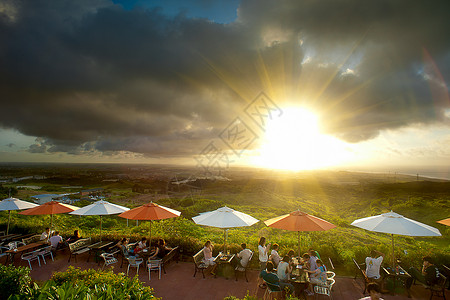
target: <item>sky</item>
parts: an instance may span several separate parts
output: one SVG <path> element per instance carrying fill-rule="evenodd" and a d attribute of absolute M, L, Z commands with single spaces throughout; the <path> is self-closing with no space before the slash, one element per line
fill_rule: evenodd
<path fill-rule="evenodd" d="M 260 164 L 259 157 L 270 151 L 263 160 L 266 166 L 278 166 L 270 163 L 281 159 L 285 165 L 302 155 L 294 165 L 300 169 L 313 160 L 311 167 L 372 167 L 393 170 L 397 167 L 439 167 L 450 173 L 450 102 L 448 92 L 450 76 L 450 2 L 446 0 L 426 1 L 404 0 L 393 1 L 327 0 L 306 1 L 300 0 L 198 0 L 194 1 L 160 0 L 83 0 L 37 1 L 0 0 L 0 98 L 2 109 L 0 121 L 0 162 L 69 162 L 190 163 L 200 165 Z M 309 111 L 315 119 L 309 123 L 288 122 L 273 134 L 274 122 L 293 114 L 299 108 Z M 303 130 L 317 126 L 321 138 L 304 138 L 310 134 Z M 297 119 L 309 119 L 300 113 Z"/>

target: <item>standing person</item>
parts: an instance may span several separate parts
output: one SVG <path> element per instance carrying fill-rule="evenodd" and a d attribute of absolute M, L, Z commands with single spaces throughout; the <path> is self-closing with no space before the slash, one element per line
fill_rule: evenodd
<path fill-rule="evenodd" d="M 270 243 L 266 245 L 266 238 L 264 237 L 260 237 L 259 243 L 258 246 L 259 257 L 260 267 L 260 272 L 266 269 L 266 265 L 268 261 L 268 252 L 270 248 Z M 265 288 L 266 286 L 262 283 L 258 286 L 261 288 Z"/>
<path fill-rule="evenodd" d="M 52 249 L 55 250 L 60 248 L 63 247 L 63 238 L 60 236 L 58 231 L 56 231 L 53 236 L 49 238 L 48 242 L 52 245 Z"/>
<path fill-rule="evenodd" d="M 381 298 L 381 290 L 378 284 L 373 282 L 374 283 L 369 283 L 367 287 L 367 292 L 370 294 L 368 295 L 370 296 L 361 298 L 358 300 L 383 300 L 385 299 Z"/>
<path fill-rule="evenodd" d="M 203 250 L 204 257 L 203 262 L 208 266 L 212 266 L 211 275 L 215 275 L 215 271 L 217 267 L 217 264 L 214 262 L 215 258 L 212 254 L 213 252 L 213 246 L 211 242 L 212 241 L 207 240 L 205 244 Z"/>
<path fill-rule="evenodd" d="M 435 284 L 438 280 L 439 272 L 435 265 L 434 265 L 430 256 L 427 256 L 423 257 L 423 263 L 422 270 L 421 272 L 416 269 L 417 268 L 411 267 L 408 271 L 412 278 L 408 278 L 406 285 L 407 285 L 407 288 L 410 288 L 414 279 L 426 285 L 431 286 Z"/>
<path fill-rule="evenodd" d="M 272 250 L 270 256 L 272 261 L 274 265 L 274 268 L 277 268 L 279 263 L 281 260 L 281 258 L 278 252 L 279 246 L 277 243 L 274 243 L 272 246 Z"/>
<path fill-rule="evenodd" d="M 366 274 L 368 278 L 377 279 L 375 280 L 380 279 L 380 267 L 383 261 L 385 255 L 382 253 L 376 250 L 372 250 L 370 256 L 366 258 L 365 263 L 366 261 Z"/>

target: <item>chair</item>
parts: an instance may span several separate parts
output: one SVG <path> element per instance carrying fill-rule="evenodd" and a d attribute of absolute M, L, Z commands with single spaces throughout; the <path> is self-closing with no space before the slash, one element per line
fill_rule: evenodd
<path fill-rule="evenodd" d="M 102 257 L 104 261 L 104 265 L 103 265 L 102 269 L 106 266 L 113 265 L 111 264 L 118 263 L 118 259 L 114 256 L 114 253 L 103 253 L 99 256 Z"/>
<path fill-rule="evenodd" d="M 277 285 L 269 283 L 263 279 L 263 280 L 267 287 L 263 297 L 264 300 L 268 298 L 266 298 L 268 295 L 269 299 L 272 299 L 273 294 L 276 293 L 280 293 L 282 298 L 283 294 L 282 296 L 283 291 L 279 285 Z"/>
<path fill-rule="evenodd" d="M 50 255 L 52 259 L 53 262 L 54 260 L 52 250 L 52 246 L 50 245 L 38 250 L 38 256 L 41 256 L 44 262 L 45 265 L 46 263 L 44 255 Z"/>
<path fill-rule="evenodd" d="M 159 271 L 159 279 L 161 279 L 161 278 L 162 260 L 149 260 L 147 266 L 148 266 L 149 276 L 149 280 L 151 280 L 151 274 L 150 276 L 151 271 Z"/>
<path fill-rule="evenodd" d="M 31 263 L 31 261 L 36 260 L 38 260 L 39 266 L 41 266 L 40 263 L 39 255 L 38 254 L 40 250 L 37 250 L 30 252 L 23 254 L 22 254 L 21 258 L 24 260 L 28 261 L 30 269 L 31 270 L 32 270 Z"/>
<path fill-rule="evenodd" d="M 9 248 L 4 246 L 0 245 L 0 258 L 8 255 L 9 254 L 5 252 L 8 250 L 10 250 Z"/>
<path fill-rule="evenodd" d="M 328 279 L 327 280 L 327 285 L 315 285 L 314 288 L 315 299 L 317 299 L 317 295 L 322 294 L 320 295 L 325 295 L 332 299 L 332 288 L 335 282 L 335 280 L 330 278 Z"/>
<path fill-rule="evenodd" d="M 445 289 L 448 279 L 447 277 L 440 273 L 439 274 L 439 275 L 437 283 L 426 288 L 430 289 L 431 294 L 430 295 L 430 300 L 435 296 L 443 297 L 444 299 L 445 300 Z"/>
<path fill-rule="evenodd" d="M 24 243 L 20 241 L 15 241 L 8 243 L 8 246 L 9 250 L 13 250 L 21 246 L 25 246 L 25 243 Z"/>
<path fill-rule="evenodd" d="M 130 269 L 130 267 L 136 267 L 137 269 L 137 273 L 135 274 L 138 274 L 139 270 L 139 265 L 144 262 L 142 258 L 137 258 L 134 256 L 128 256 L 127 258 L 128 262 L 127 277 Z"/>
<path fill-rule="evenodd" d="M 334 279 L 335 275 L 336 275 L 335 272 L 331 271 L 327 271 L 326 274 L 327 274 L 327 278 L 330 279 Z"/>
<path fill-rule="evenodd" d="M 251 252 L 251 254 L 249 258 L 248 262 L 246 266 L 242 266 L 240 262 L 238 264 L 235 268 L 235 272 L 236 282 L 238 279 L 238 272 L 243 272 L 245 276 L 246 281 L 248 282 L 247 274 L 246 271 L 248 267 L 253 256 L 253 252 Z"/>

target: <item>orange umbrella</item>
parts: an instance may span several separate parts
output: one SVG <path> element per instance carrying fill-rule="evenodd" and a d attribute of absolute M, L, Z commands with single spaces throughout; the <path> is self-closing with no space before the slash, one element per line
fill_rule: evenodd
<path fill-rule="evenodd" d="M 141 206 L 122 213 L 118 216 L 123 218 L 135 220 L 148 220 L 150 221 L 155 220 L 159 220 L 177 217 L 182 213 L 173 209 L 162 206 L 152 202 Z M 151 247 L 151 221 L 150 223 L 150 236 L 149 243 Z"/>
<path fill-rule="evenodd" d="M 67 213 L 79 209 L 79 207 L 61 203 L 56 201 L 51 201 L 46 203 L 45 203 L 36 207 L 29 209 L 19 213 L 19 214 L 26 215 L 46 215 L 50 214 L 51 216 L 50 229 L 51 231 L 53 215 L 56 214 Z"/>
<path fill-rule="evenodd" d="M 270 219 L 264 222 L 267 226 L 275 228 L 298 232 L 299 252 L 300 256 L 300 231 L 323 231 L 331 229 L 336 227 L 335 225 L 329 222 L 322 219 L 297 210 L 288 214 Z"/>
<path fill-rule="evenodd" d="M 442 220 L 436 222 L 442 224 L 449 226 L 450 226 L 450 218 L 446 218 L 448 219 L 444 219 Z"/>

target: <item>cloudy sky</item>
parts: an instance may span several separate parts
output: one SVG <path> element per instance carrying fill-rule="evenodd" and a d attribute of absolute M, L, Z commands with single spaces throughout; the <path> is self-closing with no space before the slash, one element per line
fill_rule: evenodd
<path fill-rule="evenodd" d="M 394 1 L 326 0 L 198 0 L 194 1 L 160 0 L 113 1 L 109 0 L 0 0 L 0 99 L 1 103 L 0 134 L 0 161 L 135 162 L 163 163 L 192 161 L 212 142 L 224 149 L 228 149 L 220 135 L 237 118 L 256 134 L 255 142 L 245 145 L 247 157 L 256 154 L 265 133 L 245 110 L 263 93 L 282 111 L 287 107 L 305 107 L 317 116 L 321 133 L 339 140 L 350 154 L 349 164 L 448 166 L 450 161 L 450 102 L 448 92 L 450 76 L 450 4 L 448 0 L 425 1 L 403 0 Z"/>

